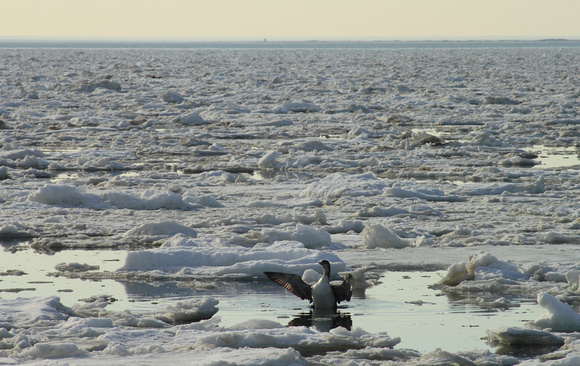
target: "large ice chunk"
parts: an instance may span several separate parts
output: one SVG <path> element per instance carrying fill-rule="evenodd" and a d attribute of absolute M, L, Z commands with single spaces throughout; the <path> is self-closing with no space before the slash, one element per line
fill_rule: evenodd
<path fill-rule="evenodd" d="M 164 247 L 148 250 L 129 252 L 123 267 L 117 271 L 122 272 L 137 272 L 160 271 L 173 274 L 210 277 L 264 277 L 263 271 L 274 271 L 301 274 L 307 269 L 314 269 L 320 271 L 319 261 L 326 259 L 332 264 L 333 274 L 347 270 L 345 263 L 334 253 L 325 252 L 305 248 L 303 244 L 295 241 L 280 241 L 268 246 L 250 248 L 238 247 L 225 247 L 201 246 Z"/>
<path fill-rule="evenodd" d="M 531 323 L 534 325 L 541 328 L 548 328 L 554 331 L 571 332 L 576 331 L 580 331 L 580 314 L 576 313 L 568 304 L 560 302 L 553 296 L 545 292 L 540 292 L 537 297 L 538 304 L 548 312 Z"/>
<path fill-rule="evenodd" d="M 18 298 L 13 300 L 5 299 L 0 299 L 0 319 L 5 323 L 20 327 L 27 326 L 32 326 L 38 324 L 47 324 L 51 322 L 59 322 L 67 319 L 75 314 L 73 310 L 63 305 L 58 297 L 41 297 L 39 298 Z"/>
<path fill-rule="evenodd" d="M 364 247 L 368 249 L 381 248 L 398 248 L 396 249 L 404 248 L 411 245 L 411 241 L 400 237 L 390 229 L 380 224 L 367 225 L 362 232 L 362 240 Z"/>

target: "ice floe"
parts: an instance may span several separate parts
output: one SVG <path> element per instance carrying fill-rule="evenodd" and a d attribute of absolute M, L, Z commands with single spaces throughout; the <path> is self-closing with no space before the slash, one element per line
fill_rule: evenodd
<path fill-rule="evenodd" d="M 70 206 L 77 206 L 100 209 L 105 208 L 109 206 L 139 210 L 154 210 L 162 208 L 167 209 L 192 209 L 196 207 L 183 201 L 181 196 L 169 191 L 160 191 L 148 190 L 141 193 L 139 198 L 122 192 L 117 192 L 91 193 L 82 188 L 64 185 L 48 185 L 41 188 L 36 192 L 31 194 L 28 199 L 32 201 L 49 205 Z"/>
<path fill-rule="evenodd" d="M 118 271 L 122 273 L 127 272 L 151 272 L 153 276 L 216 277 L 264 277 L 263 272 L 268 271 L 301 273 L 308 269 L 319 269 L 318 262 L 324 259 L 328 260 L 336 271 L 346 271 L 349 267 L 333 253 L 305 248 L 304 244 L 294 241 L 277 241 L 270 245 L 247 248 L 237 246 L 219 247 L 212 246 L 211 243 L 198 242 L 194 239 L 187 239 L 186 241 L 180 240 L 180 245 L 176 246 L 171 245 L 156 249 L 145 250 L 128 253 L 125 263 Z"/>

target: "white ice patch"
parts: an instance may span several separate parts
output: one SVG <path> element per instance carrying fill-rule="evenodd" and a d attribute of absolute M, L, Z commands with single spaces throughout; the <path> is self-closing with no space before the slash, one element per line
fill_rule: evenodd
<path fill-rule="evenodd" d="M 319 281 L 321 274 L 317 272 L 312 269 L 308 269 L 306 270 L 305 270 L 301 277 L 303 281 L 311 285 Z"/>
<path fill-rule="evenodd" d="M 295 207 L 293 210 L 280 214 L 275 215 L 271 214 L 264 214 L 256 220 L 257 223 L 262 224 L 279 225 L 283 223 L 290 223 L 295 222 L 307 225 L 313 224 L 315 223 L 323 225 L 327 224 L 326 214 L 320 209 L 315 209 L 313 214 L 308 213 L 299 207 Z M 263 201 L 256 201 L 248 203 L 248 207 L 261 207 L 276 206 L 275 203 Z M 278 206 L 285 207 L 285 205 L 281 204 Z"/>
<path fill-rule="evenodd" d="M 481 252 L 470 256 L 468 263 L 462 262 L 451 265 L 447 270 L 448 272 L 444 278 L 440 280 L 440 283 L 451 286 L 455 286 L 467 280 L 491 280 L 501 278 L 512 280 L 521 280 L 528 279 L 529 275 L 522 269 L 509 262 L 499 261 L 496 257 L 489 253 L 485 253 Z"/>
<path fill-rule="evenodd" d="M 278 113 L 290 112 L 297 113 L 301 113 L 318 112 L 322 111 L 320 107 L 312 103 L 306 102 L 285 102 L 282 106 L 278 111 Z"/>
<path fill-rule="evenodd" d="M 76 357 L 87 356 L 88 352 L 80 348 L 73 343 L 38 343 L 33 346 L 24 350 L 18 356 L 22 358 L 35 359 L 57 359 L 69 357 Z"/>
<path fill-rule="evenodd" d="M 235 330 L 256 329 L 270 329 L 283 328 L 284 326 L 277 322 L 265 319 L 251 319 L 246 321 L 229 327 L 230 330 Z"/>
<path fill-rule="evenodd" d="M 366 249 L 383 248 L 392 248 L 401 249 L 413 245 L 414 241 L 407 239 L 403 239 L 390 229 L 380 224 L 372 224 L 366 226 L 362 233 L 362 241 L 363 245 Z"/>
<path fill-rule="evenodd" d="M 218 312 L 217 303 L 218 305 L 218 300 L 206 296 L 199 300 L 181 301 L 173 305 L 168 306 L 162 314 L 156 316 L 156 318 L 166 323 L 173 324 L 185 324 L 199 321 L 211 318 L 214 314 Z"/>
<path fill-rule="evenodd" d="M 236 349 L 226 348 L 203 347 L 197 350 L 194 357 L 186 356 L 182 363 L 193 365 L 222 365 L 224 364 L 242 366 L 266 365 L 287 366 L 305 366 L 310 364 L 298 351 L 290 347 L 280 349 L 271 347 L 259 348 L 240 348 Z"/>
<path fill-rule="evenodd" d="M 146 210 L 169 209 L 181 210 L 192 209 L 196 207 L 184 201 L 180 195 L 169 191 L 146 190 L 138 197 L 124 193 L 112 191 L 90 193 L 84 189 L 79 187 L 64 185 L 47 185 L 40 188 L 35 192 L 29 195 L 28 200 L 49 205 L 80 207 L 99 209 L 112 207 L 139 210 Z"/>
<path fill-rule="evenodd" d="M 544 180 L 541 176 L 536 182 L 528 184 L 518 183 L 478 183 L 466 184 L 454 192 L 456 193 L 474 196 L 497 195 L 507 193 L 511 193 L 515 194 L 519 193 L 536 194 L 544 193 L 545 189 Z"/>
<path fill-rule="evenodd" d="M 51 162 L 47 169 L 52 171 L 65 170 L 72 170 L 81 169 L 89 171 L 97 170 L 104 171 L 111 171 L 126 170 L 132 167 L 119 162 L 116 160 L 136 160 L 138 157 L 130 152 L 119 150 L 113 150 L 101 149 L 97 150 L 89 149 L 84 149 L 77 151 L 64 151 L 52 153 L 47 157 Z M 91 133 L 92 129 L 88 127 L 84 128 L 77 128 L 75 132 L 81 133 Z M 64 130 L 58 131 L 64 134 Z M 119 137 L 118 141 L 123 140 Z"/>
<path fill-rule="evenodd" d="M 373 206 L 375 207 L 362 209 L 357 211 L 356 215 L 360 217 L 386 217 L 400 215 L 406 215 L 411 214 L 409 210 L 399 208 L 391 206 L 387 208 L 383 208 L 378 206 Z"/>
<path fill-rule="evenodd" d="M 129 252 L 124 265 L 117 272 L 148 272 L 155 271 L 182 276 L 227 277 L 264 277 L 263 271 L 271 271 L 293 273 L 302 273 L 307 269 L 314 269 L 319 270 L 318 262 L 324 259 L 328 260 L 336 272 L 347 270 L 346 264 L 335 255 L 337 254 L 308 249 L 301 243 L 293 241 L 280 241 L 268 246 L 251 248 L 235 247 L 213 247 L 201 246 L 173 247 L 163 247 L 155 249 Z"/>
<path fill-rule="evenodd" d="M 17 222 L 9 223 L 0 226 L 0 238 L 26 238 L 35 237 L 37 234 L 31 229 L 24 225 Z"/>
<path fill-rule="evenodd" d="M 281 154 L 274 150 L 268 152 L 258 160 L 258 165 L 260 168 L 264 168 L 268 167 L 275 166 L 277 162 L 277 159 L 280 155 Z"/>
<path fill-rule="evenodd" d="M 326 231 L 330 234 L 345 233 L 352 231 L 357 233 L 361 233 L 365 227 L 363 222 L 358 220 L 353 221 L 351 220 L 340 220 L 337 224 L 330 226 L 325 226 L 324 229 Z"/>
<path fill-rule="evenodd" d="M 29 195 L 28 200 L 45 204 L 50 205 L 75 206 L 96 206 L 103 201 L 96 195 L 92 195 L 80 192 L 78 188 L 73 186 L 55 185 L 50 186 L 48 185 L 41 188 L 36 192 Z"/>
<path fill-rule="evenodd" d="M 321 141 L 319 140 L 308 140 L 306 141 L 299 142 L 294 145 L 294 148 L 297 150 L 310 152 L 315 151 L 326 151 L 333 150 Z"/>
<path fill-rule="evenodd" d="M 580 331 L 580 315 L 571 308 L 568 304 L 560 302 L 553 296 L 547 293 L 543 292 L 538 294 L 537 299 L 539 305 L 548 312 L 531 323 L 535 326 L 546 329 L 551 329 L 552 331 L 569 332 Z"/>
<path fill-rule="evenodd" d="M 356 175 L 341 173 L 330 174 L 322 179 L 312 183 L 299 194 L 306 197 L 318 198 L 324 201 L 336 199 L 343 196 L 359 197 L 362 196 L 373 196 L 381 194 L 388 185 L 387 182 L 377 178 L 373 173 L 368 173 Z"/>
<path fill-rule="evenodd" d="M 414 364 L 423 365 L 458 365 L 473 366 L 478 364 L 470 360 L 469 355 L 464 355 L 456 354 L 446 351 L 439 349 L 434 350 L 421 356 L 420 360 Z"/>
<path fill-rule="evenodd" d="M 580 294 L 580 270 L 569 270 L 571 271 L 567 272 L 565 276 L 569 286 L 570 290 L 579 294 Z"/>
<path fill-rule="evenodd" d="M 210 195 L 197 196 L 192 194 L 185 194 L 183 197 L 183 201 L 190 204 L 199 205 L 205 207 L 220 208 L 225 206 L 217 200 L 217 199 Z"/>
<path fill-rule="evenodd" d="M 15 327 L 26 327 L 41 324 L 46 324 L 53 323 L 67 319 L 75 314 L 71 309 L 63 305 L 58 297 L 47 297 L 45 298 L 22 298 L 11 300 L 0 299 L 0 318 L 2 323 L 7 323 Z"/>
<path fill-rule="evenodd" d="M 45 154 L 39 150 L 35 149 L 12 149 L 8 150 L 0 150 L 0 163 L 4 159 L 9 160 L 13 160 L 15 161 L 19 159 L 24 159 L 28 157 L 41 157 L 39 158 L 45 157 Z"/>
<path fill-rule="evenodd" d="M 73 92 L 84 92 L 91 93 L 95 91 L 100 88 L 118 92 L 121 91 L 121 85 L 115 81 L 105 80 L 100 81 L 84 82 L 77 82 L 72 84 L 65 89 Z"/>
<path fill-rule="evenodd" d="M 555 356 L 556 360 L 551 360 L 543 361 L 540 363 L 536 360 L 525 361 L 519 364 L 519 366 L 535 366 L 539 365 L 546 366 L 576 366 L 580 365 L 580 352 L 576 347 L 576 349 L 564 355 L 563 353 Z M 551 355 L 547 355 L 543 358 L 547 358 Z"/>
<path fill-rule="evenodd" d="M 263 229 L 260 233 L 256 233 L 255 236 L 259 241 L 271 243 L 283 240 L 291 240 L 301 242 L 306 248 L 313 249 L 331 246 L 332 242 L 330 234 L 324 229 L 302 224 L 297 224 L 295 228 L 289 231 L 276 229 Z"/>
<path fill-rule="evenodd" d="M 367 347 L 378 347 L 391 348 L 400 342 L 400 338 L 391 338 L 385 333 L 378 333 L 374 334 L 368 333 L 359 328 L 349 331 L 343 328 L 336 328 L 327 333 L 319 332 L 303 327 L 266 329 L 249 331 L 228 331 L 210 334 L 201 337 L 195 342 L 194 347 L 217 347 L 240 348 L 247 347 L 252 348 L 269 347 L 284 348 L 291 347 L 303 352 L 309 352 L 322 349 L 329 351 L 333 350 L 360 349 Z"/>
<path fill-rule="evenodd" d="M 124 208 L 138 210 L 149 210 L 166 209 L 183 210 L 192 209 L 195 207 L 185 202 L 181 196 L 173 192 L 167 191 L 145 190 L 147 191 L 142 192 L 140 197 L 135 197 L 128 194 L 111 191 L 105 192 L 102 196 L 103 200 L 113 206 L 119 208 Z"/>
<path fill-rule="evenodd" d="M 180 94 L 176 92 L 169 91 L 164 93 L 159 97 L 165 102 L 168 103 L 181 103 L 185 101 L 185 99 Z"/>
<path fill-rule="evenodd" d="M 183 225 L 175 221 L 162 221 L 164 222 L 152 223 L 146 223 L 133 228 L 128 231 L 124 234 L 124 238 L 138 238 L 144 241 L 152 242 L 163 238 L 170 237 L 180 234 L 194 238 L 197 236 L 197 232 L 191 228 Z"/>
<path fill-rule="evenodd" d="M 34 156 L 26 156 L 20 159 L 16 159 L 12 164 L 8 162 L 4 163 L 0 160 L 0 165 L 6 165 L 26 169 L 32 168 L 35 169 L 46 169 L 50 164 L 50 162 L 42 158 Z"/>
<path fill-rule="evenodd" d="M 470 142 L 474 145 L 477 146 L 483 146 L 500 147 L 504 146 L 504 143 L 499 140 L 493 136 L 492 136 L 490 132 L 486 131 L 476 135 L 472 138 Z"/>
<path fill-rule="evenodd" d="M 200 125 L 207 124 L 210 122 L 206 122 L 197 112 L 192 112 L 190 113 L 178 116 L 173 119 L 173 122 L 185 125 Z"/>
<path fill-rule="evenodd" d="M 429 201 L 439 201 L 458 202 L 465 201 L 465 198 L 455 195 L 446 195 L 443 191 L 436 189 L 420 189 L 412 190 L 404 189 L 396 187 L 386 188 L 383 194 L 390 197 L 411 198 L 418 198 L 423 199 Z"/>

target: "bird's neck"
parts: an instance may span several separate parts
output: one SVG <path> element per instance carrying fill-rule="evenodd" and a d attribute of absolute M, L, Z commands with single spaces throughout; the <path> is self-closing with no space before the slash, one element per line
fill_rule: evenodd
<path fill-rule="evenodd" d="M 323 274 L 320 279 L 319 282 L 329 282 L 329 277 L 330 277 L 328 272 L 325 270 L 323 273 Z"/>

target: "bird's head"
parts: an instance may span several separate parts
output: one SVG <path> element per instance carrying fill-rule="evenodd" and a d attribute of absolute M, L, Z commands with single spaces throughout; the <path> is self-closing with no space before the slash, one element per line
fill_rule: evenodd
<path fill-rule="evenodd" d="M 329 276 L 330 274 L 330 262 L 326 260 L 320 260 L 322 261 L 318 262 L 323 268 L 325 274 Z"/>

